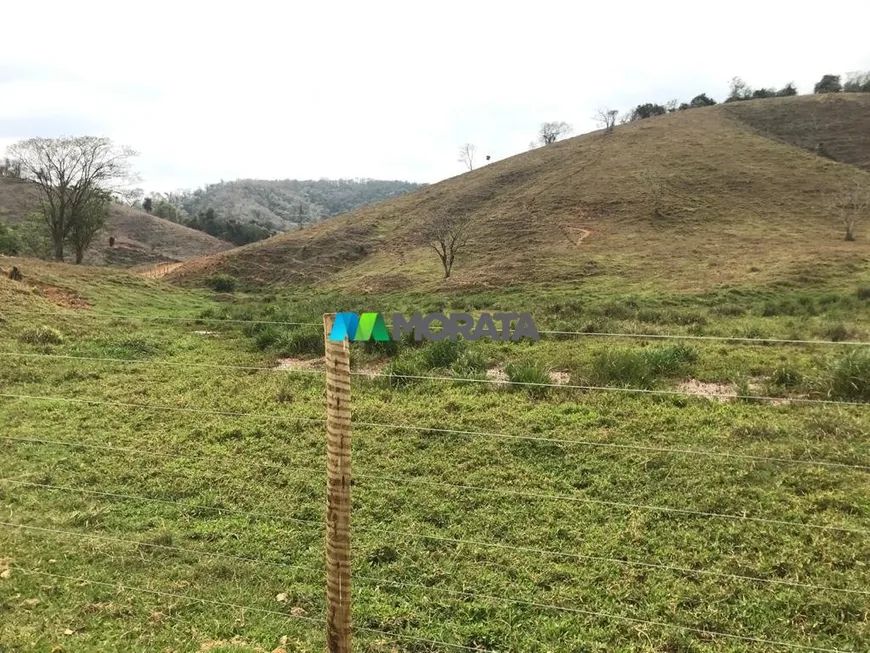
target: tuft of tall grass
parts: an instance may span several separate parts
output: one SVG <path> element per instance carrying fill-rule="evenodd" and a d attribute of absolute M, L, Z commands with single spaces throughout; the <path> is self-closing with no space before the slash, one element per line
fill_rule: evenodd
<path fill-rule="evenodd" d="M 384 377 L 388 386 L 395 389 L 409 386 L 419 382 L 419 379 L 410 377 L 423 376 L 426 372 L 420 368 L 420 362 L 416 359 L 407 359 L 405 360 L 393 360 L 388 366 L 384 372 Z"/>
<path fill-rule="evenodd" d="M 508 364 L 505 368 L 505 372 L 510 382 L 521 384 L 531 384 L 529 385 L 512 386 L 516 389 L 520 389 L 525 391 L 532 396 L 540 397 L 545 395 L 549 389 L 548 385 L 552 383 L 551 376 L 551 368 L 539 362 L 518 362 Z"/>
<path fill-rule="evenodd" d="M 593 359 L 589 375 L 591 382 L 596 385 L 613 385 L 624 387 L 651 388 L 658 377 L 671 377 L 686 373 L 698 359 L 698 354 L 694 349 L 682 344 L 663 347 L 627 349 L 611 349 L 601 352 Z"/>
<path fill-rule="evenodd" d="M 321 356 L 325 354 L 325 349 L 324 336 L 321 330 L 314 327 L 300 327 L 288 331 L 280 335 L 274 344 L 282 356 L 316 355 Z"/>
<path fill-rule="evenodd" d="M 487 358 L 478 350 L 469 349 L 462 354 L 453 364 L 450 369 L 454 376 L 469 378 L 476 378 L 482 373 L 486 372 L 489 362 Z"/>
<path fill-rule="evenodd" d="M 465 352 L 467 348 L 467 342 L 460 340 L 453 341 L 445 339 L 439 341 L 431 342 L 421 349 L 418 354 L 420 362 L 423 366 L 429 369 L 448 368 L 458 361 Z"/>
<path fill-rule="evenodd" d="M 46 326 L 41 326 L 24 330 L 19 337 L 20 342 L 28 344 L 53 345 L 63 344 L 64 338 L 60 331 L 54 328 Z"/>
<path fill-rule="evenodd" d="M 858 349 L 853 349 L 835 359 L 831 367 L 828 394 L 833 399 L 848 401 L 870 401 L 870 351 Z"/>

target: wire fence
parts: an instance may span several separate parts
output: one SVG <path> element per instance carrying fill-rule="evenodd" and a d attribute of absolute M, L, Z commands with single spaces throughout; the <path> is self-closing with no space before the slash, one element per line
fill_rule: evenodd
<path fill-rule="evenodd" d="M 546 546 L 546 541 L 513 542 L 497 529 L 486 538 L 482 532 L 456 532 L 426 520 L 422 523 L 398 519 L 392 524 L 383 514 L 373 523 L 368 511 L 378 512 L 376 504 L 367 502 L 374 492 L 408 501 L 437 492 L 469 497 L 489 507 L 496 498 L 499 506 L 512 509 L 522 521 L 528 513 L 519 510 L 520 505 L 545 502 L 562 510 L 567 506 L 583 506 L 600 511 L 614 533 L 631 528 L 624 515 L 653 514 L 694 521 L 702 534 L 708 523 L 717 522 L 736 528 L 758 527 L 783 538 L 785 532 L 814 556 L 817 535 L 855 543 L 854 548 L 859 554 L 870 528 L 833 519 L 823 511 L 818 512 L 819 519 L 784 519 L 754 505 L 738 512 L 676 504 L 653 503 L 604 497 L 584 489 L 572 493 L 529 487 L 499 474 L 498 461 L 492 461 L 494 483 L 437 480 L 420 473 L 396 476 L 388 467 L 368 461 L 362 471 L 354 470 L 355 507 L 365 514 L 368 521 L 353 526 L 353 532 L 366 535 L 367 542 L 428 542 L 451 547 L 451 555 L 469 557 L 461 564 L 488 566 L 492 574 L 505 573 L 504 562 L 486 560 L 488 550 L 533 558 L 545 570 L 551 565 L 568 563 L 581 571 L 589 564 L 601 565 L 627 577 L 625 583 L 645 583 L 639 573 L 664 573 L 675 579 L 700 579 L 798 592 L 795 605 L 818 594 L 863 600 L 870 592 L 864 585 L 848 584 L 849 570 L 830 577 L 838 582 L 826 583 L 790 576 L 765 567 L 753 571 L 747 564 L 736 570 L 730 562 L 683 565 L 666 559 L 675 554 L 671 547 L 660 555 L 628 556 L 596 549 Z M 274 467 L 276 473 L 289 474 L 321 487 L 328 477 L 325 465 L 299 465 L 233 456 L 213 461 L 214 452 L 204 447 L 185 450 L 190 440 L 160 442 L 160 438 L 143 437 L 151 446 L 127 446 L 107 432 L 88 437 L 79 431 L 14 434 L 14 426 L 0 435 L 8 453 L 19 456 L 22 464 L 8 466 L 19 473 L 0 478 L 0 490 L 15 488 L 15 498 L 24 492 L 53 493 L 75 503 L 75 496 L 114 503 L 125 502 L 178 510 L 187 522 L 197 522 L 205 513 L 261 522 L 267 525 L 282 524 L 283 534 L 295 528 L 320 538 L 332 525 L 321 516 L 296 517 L 293 513 L 242 509 L 221 497 L 212 504 L 167 498 L 166 491 L 174 486 L 171 478 L 160 481 L 161 494 L 118 487 L 108 478 L 66 473 L 88 463 L 85 458 L 75 463 L 77 453 L 86 452 L 118 458 L 137 468 L 150 469 L 156 477 L 164 471 L 160 463 L 141 463 L 141 459 L 154 459 L 196 472 L 206 460 L 219 478 L 228 466 L 250 468 L 250 475 Z M 652 454 L 707 461 L 725 460 L 753 469 L 762 465 L 766 474 L 788 474 L 790 469 L 846 474 L 856 483 L 865 485 L 870 464 L 845 451 L 839 459 L 796 455 L 765 455 L 730 449 L 684 447 L 678 443 L 650 444 L 591 438 L 566 428 L 571 437 L 553 437 L 515 430 L 496 431 L 450 427 L 448 414 L 439 416 L 438 425 L 368 418 L 364 414 L 349 421 L 346 426 L 362 433 L 354 437 L 364 451 L 405 432 L 437 443 L 439 437 L 458 437 L 473 441 L 487 440 L 496 447 L 509 442 L 553 445 L 560 448 L 610 452 L 614 454 Z M 783 649 L 845 653 L 857 649 L 836 647 L 834 638 L 794 629 L 780 629 L 781 637 L 708 626 L 716 619 L 684 623 L 679 618 L 692 618 L 692 612 L 675 611 L 670 620 L 638 615 L 536 598 L 535 589 L 509 581 L 509 591 L 496 592 L 468 588 L 460 577 L 461 590 L 424 577 L 417 581 L 367 573 L 365 565 L 354 559 L 352 578 L 368 586 L 409 590 L 410 594 L 437 595 L 449 605 L 486 602 L 507 606 L 521 606 L 525 610 L 682 633 L 699 641 L 735 642 L 759 650 Z M 298 426 L 307 430 L 297 443 L 320 443 L 325 451 L 322 433 L 329 419 L 322 416 L 322 406 L 307 404 L 280 413 L 122 400 L 105 397 L 64 396 L 61 392 L 42 394 L 6 387 L 0 387 L 2 401 L 23 416 L 41 406 L 72 404 L 92 411 L 141 411 L 157 415 L 178 415 L 201 421 L 206 418 L 234 422 L 245 420 Z M 709 402 L 709 397 L 749 400 L 791 409 L 802 405 L 828 410 L 844 408 L 864 414 L 870 403 L 803 397 L 782 397 L 713 393 L 701 398 L 683 391 L 559 383 L 529 383 L 516 381 L 431 375 L 403 375 L 350 371 L 356 392 L 403 392 L 390 382 L 397 378 L 458 386 L 472 384 L 499 387 L 544 387 L 562 392 L 607 393 L 623 397 L 668 396 Z M 205 558 L 260 567 L 288 569 L 323 576 L 329 572 L 317 564 L 288 562 L 280 550 L 268 555 L 239 555 L 209 548 L 207 543 L 196 547 L 119 536 L 108 530 L 58 528 L 53 522 L 34 523 L 39 511 L 32 508 L 34 499 L 29 501 L 30 511 L 7 506 L 0 527 L 8 533 L 29 533 L 42 537 L 56 537 L 73 542 L 91 541 L 114 547 L 165 552 L 197 559 Z M 212 597 L 102 580 L 96 568 L 88 575 L 67 575 L 45 570 L 41 557 L 32 557 L 23 565 L 14 549 L 7 569 L 73 587 L 94 586 L 109 592 L 130 592 L 294 621 L 316 629 L 329 628 L 331 615 L 315 616 L 222 600 Z M 228 374 L 245 373 L 281 374 L 315 383 L 328 374 L 328 369 L 283 370 L 265 366 L 162 360 L 135 360 L 113 357 L 67 355 L 45 352 L 3 351 L 0 359 L 30 361 L 49 365 L 94 366 L 137 366 Z M 373 638 L 378 642 L 406 643 L 418 650 L 459 650 L 503 652 L 514 649 L 509 642 L 473 642 L 448 635 L 432 638 L 413 634 L 413 619 L 390 629 L 373 626 L 397 622 L 370 618 L 351 627 L 356 634 Z M 870 343 L 813 340 L 626 333 L 594 333 L 578 331 L 541 331 L 541 336 L 695 340 L 720 342 L 732 346 L 772 345 L 795 346 L 837 345 L 866 346 Z M 194 317 L 98 314 L 104 318 L 165 321 L 175 323 L 212 321 L 233 324 L 277 324 L 293 326 L 322 326 L 314 323 Z M 65 461 L 56 472 L 26 464 L 32 455 L 37 460 Z M 63 481 L 68 477 L 91 481 L 83 485 Z M 621 608 L 639 610 L 635 600 Z M 552 525 L 545 523 L 536 526 L 544 533 Z M 467 470 L 457 469 L 455 476 L 462 479 Z M 634 631 L 623 634 L 626 639 L 635 636 Z M 327 642 L 330 651 L 341 651 Z M 728 537 L 739 537 L 728 530 Z"/>

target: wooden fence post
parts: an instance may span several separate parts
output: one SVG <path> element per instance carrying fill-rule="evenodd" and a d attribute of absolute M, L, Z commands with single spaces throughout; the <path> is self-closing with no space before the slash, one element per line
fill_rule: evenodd
<path fill-rule="evenodd" d="M 350 373 L 349 344 L 347 339 L 331 342 L 329 338 L 336 314 L 325 314 L 324 319 L 326 378 L 327 431 L 327 488 L 326 541 L 327 593 L 327 653 L 351 653 L 351 601 L 350 532 L 351 437 Z"/>

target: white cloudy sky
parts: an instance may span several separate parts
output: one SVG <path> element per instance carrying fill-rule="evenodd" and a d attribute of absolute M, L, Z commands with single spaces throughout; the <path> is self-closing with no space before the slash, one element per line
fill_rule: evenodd
<path fill-rule="evenodd" d="M 870 69 L 870 47 L 863 35 L 870 18 L 870 2 L 838 0 L 816 3 L 732 0 L 726 3 L 667 1 L 570 2 L 438 1 L 231 2 L 44 0 L 6 3 L 0 24 L 0 147 L 29 136 L 104 135 L 137 149 L 145 190 L 171 190 L 242 177 L 267 178 L 370 177 L 433 182 L 463 171 L 456 160 L 458 144 L 469 141 L 496 160 L 525 150 L 542 120 L 566 120 L 579 132 L 596 128 L 592 116 L 599 105 L 624 109 L 645 101 L 687 100 L 702 91 L 722 100 L 730 77 L 740 75 L 753 87 L 782 85 L 793 80 L 804 93 L 824 74 Z"/>

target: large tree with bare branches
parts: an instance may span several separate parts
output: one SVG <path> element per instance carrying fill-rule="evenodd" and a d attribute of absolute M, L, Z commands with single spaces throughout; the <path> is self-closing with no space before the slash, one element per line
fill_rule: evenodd
<path fill-rule="evenodd" d="M 74 247 L 78 250 L 83 242 L 86 249 L 94 235 L 84 236 L 95 227 L 94 216 L 102 215 L 102 204 L 110 197 L 125 198 L 131 191 L 131 186 L 137 177 L 132 171 L 130 159 L 138 154 L 130 148 L 116 145 L 108 138 L 84 136 L 86 137 L 36 138 L 21 141 L 8 148 L 10 156 L 20 162 L 22 178 L 32 181 L 40 191 L 40 210 L 53 244 L 54 258 L 59 261 L 64 260 L 64 248 L 74 231 L 77 235 Z M 81 262 L 77 251 L 76 262 Z"/>
<path fill-rule="evenodd" d="M 561 137 L 569 135 L 572 131 L 571 125 L 563 121 L 557 122 L 546 122 L 541 125 L 538 136 L 538 140 L 541 145 L 548 145 L 554 143 Z"/>
<path fill-rule="evenodd" d="M 443 267 L 445 279 L 450 277 L 455 260 L 457 254 L 465 248 L 469 241 L 471 220 L 468 214 L 460 214 L 448 212 L 444 212 L 437 215 L 430 224 L 426 236 L 426 242 L 428 246 L 436 251 Z"/>

